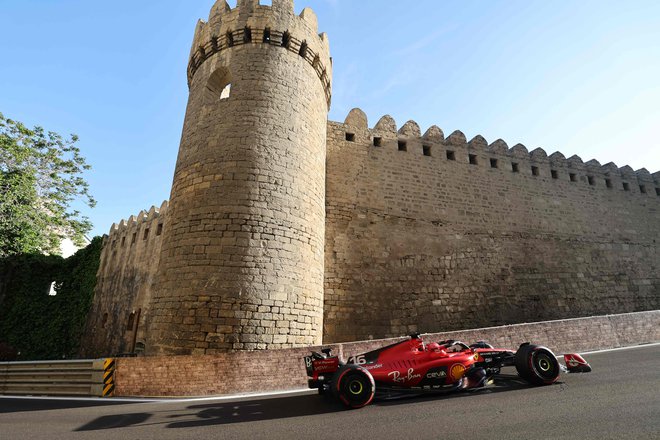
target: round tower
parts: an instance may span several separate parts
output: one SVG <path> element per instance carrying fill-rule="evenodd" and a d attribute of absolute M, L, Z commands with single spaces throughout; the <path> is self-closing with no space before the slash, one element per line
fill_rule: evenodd
<path fill-rule="evenodd" d="M 258 0 L 239 0 L 234 10 L 221 0 L 213 6 L 208 22 L 197 23 L 188 70 L 189 98 L 169 206 L 169 214 L 163 229 L 162 251 L 155 283 L 146 350 L 147 354 L 199 354 L 235 350 L 267 349 L 320 344 L 322 337 L 324 259 L 326 132 L 331 93 L 331 62 L 326 34 L 318 35 L 316 15 L 308 8 L 299 16 L 294 15 L 293 0 L 272 0 L 272 6 L 260 5 Z"/>

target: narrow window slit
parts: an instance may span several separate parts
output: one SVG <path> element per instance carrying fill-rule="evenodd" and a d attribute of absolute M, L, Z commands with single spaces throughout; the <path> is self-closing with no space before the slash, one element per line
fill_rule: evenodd
<path fill-rule="evenodd" d="M 149 228 L 146 228 L 144 232 L 143 239 L 143 240 L 147 240 L 150 231 Z"/>
<path fill-rule="evenodd" d="M 398 150 L 401 151 L 407 151 L 407 143 L 404 141 L 400 141 L 402 140 L 398 141 Z"/>
<path fill-rule="evenodd" d="M 431 146 L 427 145 L 423 145 L 423 152 L 424 156 L 428 156 L 429 158 L 432 154 L 431 153 Z"/>
<path fill-rule="evenodd" d="M 644 185 L 640 185 L 639 187 L 642 194 L 646 194 L 647 193 L 646 188 Z"/>
<path fill-rule="evenodd" d="M 382 145 L 382 138 L 380 137 L 374 137 L 373 140 L 373 145 L 376 147 L 381 147 Z"/>
<path fill-rule="evenodd" d="M 270 28 L 266 28 L 264 31 L 263 36 L 263 42 L 266 43 L 270 43 L 271 39 L 271 32 Z"/>
<path fill-rule="evenodd" d="M 625 182 L 622 183 L 622 184 L 624 191 L 630 191 L 630 187 L 629 183 Z"/>
<path fill-rule="evenodd" d="M 573 173 L 569 173 L 569 178 L 571 182 L 577 182 L 577 175 Z"/>
<path fill-rule="evenodd" d="M 156 235 L 158 236 L 162 235 L 163 228 L 163 224 L 161 222 L 157 227 L 157 231 Z"/>
<path fill-rule="evenodd" d="M 611 179 L 605 179 L 605 181 L 606 187 L 610 189 L 614 187 L 613 186 Z"/>
<path fill-rule="evenodd" d="M 454 151 L 448 150 L 447 149 L 446 154 L 447 160 L 454 161 L 456 160 L 455 153 Z"/>
<path fill-rule="evenodd" d="M 252 33 L 250 28 L 246 26 L 244 29 L 243 38 L 243 42 L 246 43 L 251 43 L 252 41 Z"/>
<path fill-rule="evenodd" d="M 299 51 L 299 55 L 304 58 L 306 57 L 308 48 L 308 45 L 306 41 L 303 41 L 301 44 Z"/>
<path fill-rule="evenodd" d="M 230 31 L 226 33 L 227 46 L 229 47 L 233 47 L 234 45 L 234 39 L 233 35 L 231 31 Z"/>
<path fill-rule="evenodd" d="M 348 131 L 345 135 L 346 141 L 351 142 L 355 142 L 355 134 L 353 133 L 348 133 Z"/>
<path fill-rule="evenodd" d="M 556 170 L 551 170 L 551 177 L 554 179 L 558 179 L 559 175 L 558 177 L 558 171 Z"/>
<path fill-rule="evenodd" d="M 287 48 L 289 48 L 290 44 L 291 37 L 289 32 L 287 31 L 283 33 L 282 40 L 282 47 Z"/>
<path fill-rule="evenodd" d="M 473 154 L 468 154 L 469 164 L 474 165 L 478 165 L 478 162 L 477 155 Z"/>
<path fill-rule="evenodd" d="M 534 176 L 538 176 L 540 175 L 539 168 L 536 166 L 532 166 L 531 168 L 533 177 Z"/>
<path fill-rule="evenodd" d="M 491 158 L 490 160 L 490 164 L 491 168 L 498 168 L 498 160 L 494 158 Z"/>
<path fill-rule="evenodd" d="M 512 162 L 511 164 L 512 168 L 512 172 L 514 173 L 518 173 L 519 171 L 519 165 L 518 163 L 514 163 Z"/>

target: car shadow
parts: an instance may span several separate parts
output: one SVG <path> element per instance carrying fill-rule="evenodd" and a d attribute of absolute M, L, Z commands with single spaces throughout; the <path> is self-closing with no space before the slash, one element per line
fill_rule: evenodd
<path fill-rule="evenodd" d="M 491 394 L 503 392 L 510 392 L 534 388 L 535 386 L 522 379 L 516 374 L 498 374 L 486 387 L 460 391 L 435 392 L 420 394 L 416 394 L 406 393 L 397 395 L 383 396 L 372 404 L 383 406 L 396 405 L 406 403 L 411 399 L 422 400 L 441 400 L 463 398 L 473 397 L 485 394 Z M 564 384 L 561 382 L 557 382 L 552 385 L 559 385 Z"/>
<path fill-rule="evenodd" d="M 192 405 L 174 412 L 170 410 L 153 413 L 137 413 L 102 416 L 80 427 L 75 431 L 90 431 L 123 428 L 134 426 L 161 425 L 167 428 L 189 428 L 291 418 L 326 414 L 345 411 L 349 411 L 336 400 L 326 396 L 322 397 L 315 394 L 307 394 L 285 397 L 270 398 Z M 378 399 L 373 402 L 372 406 L 381 406 L 402 405 L 410 403 L 412 399 L 418 400 L 439 400 L 476 397 L 485 393 L 513 392 L 534 387 L 514 375 L 498 375 L 492 384 L 485 388 L 444 394 L 406 395 Z M 151 421 L 152 417 L 158 420 Z"/>
<path fill-rule="evenodd" d="M 140 425 L 163 425 L 167 428 L 186 428 L 248 422 L 325 414 L 345 410 L 342 405 L 331 399 L 322 398 L 314 394 L 306 394 L 287 397 L 257 399 L 192 405 L 170 414 L 168 410 L 154 413 L 139 413 L 102 416 L 80 427 L 74 431 L 91 431 L 122 428 Z M 157 421 L 149 421 L 154 416 L 159 416 Z"/>

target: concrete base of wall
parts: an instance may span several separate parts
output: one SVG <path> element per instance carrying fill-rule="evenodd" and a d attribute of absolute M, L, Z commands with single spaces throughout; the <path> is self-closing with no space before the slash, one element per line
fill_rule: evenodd
<path fill-rule="evenodd" d="M 320 347 L 301 348 L 266 351 L 240 352 L 200 356 L 149 357 L 117 359 L 115 380 L 115 396 L 160 396 L 164 397 L 217 395 L 301 389 L 308 385 L 302 358 L 312 350 L 320 351 Z M 653 311 L 513 325 L 424 335 L 425 341 L 436 341 L 450 339 L 461 340 L 468 343 L 484 340 L 497 347 L 516 349 L 520 343 L 528 341 L 547 346 L 557 354 L 621 347 L 660 341 L 660 310 Z M 387 345 L 404 338 L 328 345 L 343 358 Z"/>

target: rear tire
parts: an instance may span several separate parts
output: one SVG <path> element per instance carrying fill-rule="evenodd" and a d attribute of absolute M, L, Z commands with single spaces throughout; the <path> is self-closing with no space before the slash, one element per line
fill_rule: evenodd
<path fill-rule="evenodd" d="M 331 386 L 332 393 L 347 407 L 353 409 L 361 408 L 369 404 L 373 399 L 375 391 L 375 383 L 373 377 L 367 370 L 362 367 L 354 365 L 341 367 L 335 374 Z"/>
<path fill-rule="evenodd" d="M 515 366 L 519 376 L 534 385 L 548 385 L 553 383 L 558 379 L 560 372 L 560 366 L 555 356 L 548 348 L 541 346 L 528 344 L 520 347 L 515 355 Z"/>

